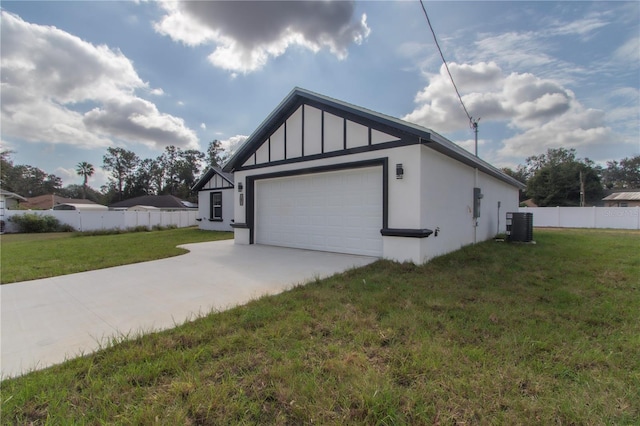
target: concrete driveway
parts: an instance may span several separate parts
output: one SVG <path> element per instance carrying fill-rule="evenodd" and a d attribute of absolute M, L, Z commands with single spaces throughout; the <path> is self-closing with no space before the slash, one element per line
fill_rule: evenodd
<path fill-rule="evenodd" d="M 318 277 L 323 278 L 348 269 L 369 264 L 377 258 L 256 245 L 235 245 L 232 240 L 183 245 L 191 253 L 167 259 L 0 286 L 1 324 L 1 349 L 0 368 L 3 378 L 19 375 L 34 369 L 41 369 L 79 355 L 93 352 L 113 338 L 170 328 L 215 310 L 223 310 L 242 304 L 266 294 L 275 294 Z"/>

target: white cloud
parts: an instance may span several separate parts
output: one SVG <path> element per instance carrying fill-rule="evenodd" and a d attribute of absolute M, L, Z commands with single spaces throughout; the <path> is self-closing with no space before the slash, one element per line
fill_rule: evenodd
<path fill-rule="evenodd" d="M 625 143 L 635 143 L 640 150 L 640 89 L 636 88 L 626 87 L 612 91 L 602 100 L 608 105 L 614 106 L 606 109 L 606 120 L 623 133 L 620 136 Z"/>
<path fill-rule="evenodd" d="M 469 152 L 474 153 L 475 153 L 475 139 L 469 139 L 461 141 L 456 141 L 456 144 Z M 478 151 L 480 152 L 482 147 L 484 147 L 488 145 L 487 141 L 483 139 L 478 139 Z"/>
<path fill-rule="evenodd" d="M 604 112 L 592 109 L 584 109 L 579 105 L 573 105 L 571 110 L 559 115 L 540 125 L 527 128 L 524 132 L 516 135 L 503 141 L 503 146 L 498 153 L 501 157 L 519 157 L 536 155 L 550 148 L 562 147 L 567 148 L 577 148 L 601 144 L 613 138 L 612 130 L 604 124 Z"/>
<path fill-rule="evenodd" d="M 640 36 L 634 36 L 622 45 L 615 50 L 613 55 L 616 60 L 624 62 L 637 67 L 640 60 Z"/>
<path fill-rule="evenodd" d="M 16 151 L 16 147 L 10 142 L 2 139 L 0 137 L 0 152 L 5 151 Z"/>
<path fill-rule="evenodd" d="M 581 19 L 569 22 L 556 21 L 549 29 L 543 31 L 550 36 L 563 35 L 576 35 L 584 37 L 586 41 L 594 31 L 608 25 L 609 23 L 605 18 L 606 14 L 598 13 L 593 13 Z"/>
<path fill-rule="evenodd" d="M 205 123 L 201 123 L 200 126 L 200 127 L 202 130 L 206 130 L 207 127 Z"/>
<path fill-rule="evenodd" d="M 554 62 L 554 58 L 545 53 L 545 46 L 534 33 L 530 32 L 522 33 L 510 32 L 495 35 L 485 34 L 481 34 L 479 39 L 474 42 L 474 48 L 467 57 L 472 57 L 477 61 L 484 61 L 488 58 L 495 58 L 496 52 L 500 52 L 500 58 L 501 62 L 506 64 L 513 69 L 529 69 L 546 65 Z"/>
<path fill-rule="evenodd" d="M 75 168 L 70 168 L 58 167 L 54 170 L 54 174 L 62 179 L 64 186 L 71 184 L 78 184 L 82 181 L 81 177 L 76 174 Z M 88 180 L 92 180 L 91 176 Z"/>
<path fill-rule="evenodd" d="M 535 30 L 525 31 L 500 30 L 489 33 L 463 32 L 451 46 L 452 58 L 464 58 L 470 71 L 497 78 L 498 88 L 480 84 L 470 87 L 466 81 L 477 79 L 460 72 L 460 65 L 453 64 L 452 71 L 470 114 L 475 117 L 482 117 L 482 123 L 491 125 L 493 129 L 502 128 L 497 122 L 507 123 L 506 134 L 498 147 L 490 149 L 496 163 L 521 162 L 524 157 L 541 153 L 548 148 L 562 146 L 573 147 L 593 158 L 612 159 L 633 148 L 637 153 L 640 123 L 640 93 L 636 87 L 628 87 L 630 81 L 637 80 L 638 65 L 640 61 L 640 38 L 635 30 L 621 43 L 611 39 L 609 57 L 599 56 L 588 62 L 580 62 L 582 56 L 592 49 L 590 42 L 627 18 L 624 28 L 637 21 L 637 3 L 626 13 L 613 12 L 610 8 L 601 12 L 586 13 L 574 21 L 554 15 L 537 17 Z M 442 71 L 436 75 L 428 75 L 429 84 L 416 95 L 416 107 L 406 118 L 440 131 L 447 132 L 468 128 L 468 122 L 448 78 Z M 496 61 L 501 69 L 500 76 L 486 64 Z M 567 46 L 585 51 L 567 52 Z M 606 93 L 599 89 L 606 82 Z M 605 42 L 599 38 L 594 43 Z"/>
<path fill-rule="evenodd" d="M 233 155 L 236 151 L 246 140 L 249 137 L 245 135 L 235 135 L 225 140 L 221 140 L 221 145 L 224 150 L 229 156 Z"/>
<path fill-rule="evenodd" d="M 418 105 L 414 111 L 406 115 L 403 119 L 431 128 L 436 131 L 445 132 L 459 130 L 468 128 L 469 122 L 444 66 L 442 66 L 439 74 L 430 76 L 428 85 L 416 95 L 415 101 Z M 480 63 L 472 65 L 451 63 L 449 67 L 467 108 L 471 115 L 475 117 L 502 119 L 507 117 L 506 108 L 498 90 L 504 82 L 504 77 L 501 70 L 494 62 L 489 63 Z"/>
<path fill-rule="evenodd" d="M 611 24 L 608 11 L 601 13 L 591 13 L 577 20 L 569 21 L 553 18 L 540 17 L 535 30 L 525 31 L 509 31 L 493 33 L 479 33 L 475 35 L 475 40 L 469 43 L 460 43 L 456 48 L 456 53 L 455 57 L 464 58 L 466 62 L 474 63 L 494 60 L 498 57 L 503 68 L 509 70 L 526 70 L 540 77 L 551 78 L 562 84 L 570 84 L 590 75 L 598 75 L 606 64 L 600 63 L 595 66 L 583 67 L 567 60 L 567 55 L 558 55 L 569 38 L 575 39 L 584 44 L 585 49 L 589 48 L 587 42 L 597 35 L 598 30 Z"/>
<path fill-rule="evenodd" d="M 159 112 L 157 108 L 153 103 L 133 96 L 129 97 L 124 96 L 119 99 L 115 98 L 104 102 L 101 108 L 95 108 L 84 115 L 83 120 L 87 129 L 100 133 L 108 133 L 113 137 L 123 140 L 139 141 L 149 146 L 158 148 L 173 145 L 185 148 L 198 148 L 197 141 L 193 131 L 186 127 L 183 119 Z"/>
<path fill-rule="evenodd" d="M 3 48 L 1 66 L 2 76 L 2 104 L 1 115 L 3 136 L 27 141 L 66 144 L 87 148 L 104 147 L 119 143 L 142 143 L 160 148 L 168 144 L 184 147 L 197 147 L 197 137 L 180 118 L 159 112 L 154 104 L 135 95 L 136 90 L 149 91 L 148 84 L 139 77 L 130 60 L 119 51 L 103 45 L 96 46 L 54 27 L 31 24 L 12 14 L 1 11 Z M 163 94 L 160 88 L 150 91 L 156 95 Z"/>
<path fill-rule="evenodd" d="M 545 152 L 547 148 L 562 146 L 570 148 L 593 145 L 613 136 L 611 129 L 605 125 L 605 111 L 585 108 L 575 99 L 574 93 L 553 80 L 540 78 L 530 73 L 521 74 L 515 72 L 505 76 L 495 63 L 459 64 L 451 63 L 450 69 L 469 112 L 475 118 L 481 117 L 484 123 L 491 121 L 505 121 L 516 135 L 503 140 L 503 147 L 496 151 L 497 158 L 503 160 L 510 157 L 520 158 Z M 414 111 L 406 115 L 403 119 L 440 131 L 454 131 L 468 128 L 469 123 L 443 66 L 438 75 L 431 76 L 428 85 L 415 96 L 417 105 Z M 468 141 L 460 144 L 468 150 Z"/>
<path fill-rule="evenodd" d="M 160 3 L 166 13 L 154 26 L 157 31 L 189 46 L 212 45 L 215 50 L 207 57 L 214 66 L 230 71 L 234 75 L 256 71 L 264 67 L 269 60 L 284 54 L 287 49 L 297 45 L 316 53 L 325 47 L 340 59 L 346 58 L 348 46 L 353 43 L 360 44 L 370 33 L 364 13 L 359 20 L 354 20 L 354 3 L 345 1 L 314 1 L 292 2 L 249 1 L 219 2 L 178 1 Z"/>

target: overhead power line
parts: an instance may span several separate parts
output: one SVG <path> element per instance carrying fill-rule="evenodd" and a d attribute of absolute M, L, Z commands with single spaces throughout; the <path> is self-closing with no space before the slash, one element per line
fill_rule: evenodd
<path fill-rule="evenodd" d="M 459 91 L 450 71 L 449 67 L 438 41 L 434 30 L 423 2 L 423 0 L 419 0 L 426 19 L 434 40 L 436 46 L 438 50 L 451 82 L 454 88 L 459 100 L 462 107 L 467 117 L 468 117 L 469 123 L 475 134 L 475 155 L 478 155 L 477 143 L 478 127 L 479 118 L 475 120 L 472 117 L 469 113 L 463 101 Z"/>

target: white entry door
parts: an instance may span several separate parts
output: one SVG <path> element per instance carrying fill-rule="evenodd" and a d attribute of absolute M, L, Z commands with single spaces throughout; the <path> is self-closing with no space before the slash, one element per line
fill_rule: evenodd
<path fill-rule="evenodd" d="M 256 181 L 255 192 L 255 243 L 333 252 L 378 256 L 382 256 L 382 237 L 380 233 L 383 215 L 383 188 L 382 167 L 378 166 L 270 179 Z"/>

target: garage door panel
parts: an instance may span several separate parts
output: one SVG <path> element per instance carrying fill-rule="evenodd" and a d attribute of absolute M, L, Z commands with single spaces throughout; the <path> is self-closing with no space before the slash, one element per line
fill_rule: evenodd
<path fill-rule="evenodd" d="M 318 250 L 382 256 L 382 239 L 380 233 L 382 225 L 382 167 L 370 167 L 365 168 L 256 181 L 255 239 L 257 243 Z"/>

